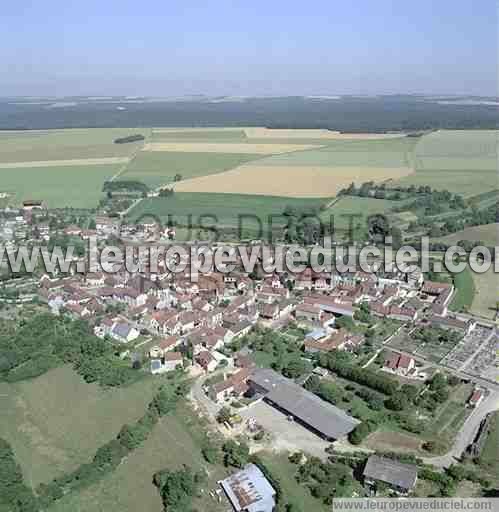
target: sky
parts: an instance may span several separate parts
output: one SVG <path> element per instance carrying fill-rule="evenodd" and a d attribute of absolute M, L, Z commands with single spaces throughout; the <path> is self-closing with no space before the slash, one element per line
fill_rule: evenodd
<path fill-rule="evenodd" d="M 86 0 L 82 2 L 63 0 L 22 0 L 2 3 L 0 21 L 0 96 L 126 95 L 169 96 L 198 94 L 247 96 L 284 95 L 388 94 L 404 93 L 498 95 L 497 0 L 419 0 L 415 2 L 400 0 L 218 0 L 193 2 L 189 0 Z"/>

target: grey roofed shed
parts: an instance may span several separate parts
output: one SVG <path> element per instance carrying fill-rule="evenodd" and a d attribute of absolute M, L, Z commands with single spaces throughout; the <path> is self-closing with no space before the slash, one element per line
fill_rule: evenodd
<path fill-rule="evenodd" d="M 409 491 L 415 484 L 417 480 L 417 466 L 403 463 L 389 458 L 372 455 L 369 458 L 364 469 L 364 478 L 368 480 L 376 480 L 384 482 Z"/>
<path fill-rule="evenodd" d="M 268 390 L 264 396 L 265 400 L 308 426 L 328 439 L 339 439 L 353 430 L 360 422 L 333 405 L 326 402 L 311 392 L 301 387 L 293 381 L 282 376 L 272 370 L 256 370 L 249 380 L 254 382 L 261 388 Z"/>
<path fill-rule="evenodd" d="M 116 335 L 122 338 L 126 339 L 132 329 L 130 325 L 126 323 L 122 322 L 123 323 L 117 323 L 113 328 L 112 332 Z"/>

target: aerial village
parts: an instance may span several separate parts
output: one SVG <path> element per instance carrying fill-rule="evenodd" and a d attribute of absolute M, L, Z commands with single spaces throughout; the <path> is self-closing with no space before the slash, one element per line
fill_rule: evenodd
<path fill-rule="evenodd" d="M 365 413 L 328 394 L 328 386 L 336 386 L 348 395 L 362 394 L 356 386 L 360 383 L 373 388 L 372 396 L 362 396 L 373 409 L 383 387 L 394 382 L 403 387 L 390 396 L 415 393 L 408 399 L 419 405 L 431 392 L 434 380 L 443 374 L 450 387 L 464 385 L 466 392 L 461 429 L 465 429 L 468 416 L 498 391 L 495 383 L 497 331 L 494 324 L 467 314 L 454 314 L 448 309 L 454 294 L 453 283 L 427 280 L 421 272 L 366 273 L 314 272 L 310 267 L 297 274 L 254 272 L 247 275 L 239 264 L 231 273 L 208 271 L 192 282 L 188 266 L 184 273 L 172 273 L 160 263 L 157 271 L 128 272 L 120 261 L 112 274 L 101 272 L 12 276 L 20 293 L 9 300 L 12 306 L 35 298 L 41 309 L 90 323 L 95 335 L 116 348 L 116 356 L 131 366 L 156 377 L 183 369 L 195 382 L 189 397 L 202 416 L 207 417 L 227 439 L 245 435 L 256 442 L 272 435 L 273 442 L 297 453 L 307 453 L 322 459 L 331 448 L 348 452 L 376 429 Z M 96 237 L 101 242 L 110 241 L 126 245 L 160 240 L 175 241 L 175 228 L 159 229 L 156 224 L 122 225 L 116 217 L 96 216 L 91 229 L 47 220 L 33 223 L 33 219 L 47 215 L 40 202 L 32 201 L 2 223 L 2 237 L 12 251 L 19 240 L 45 243 L 54 238 L 75 241 Z M 220 499 L 221 489 L 236 510 L 272 510 L 275 503 L 275 491 L 256 465 L 249 464 L 220 484 L 212 499 Z M 418 472 L 416 465 L 384 456 L 370 449 L 362 480 L 372 494 L 380 481 L 394 493 L 407 495 L 415 488 Z M 485 409 L 476 418 L 463 446 L 454 449 L 453 457 L 459 457 L 468 450 L 478 450 L 489 412 Z M 355 372 L 342 372 L 342 360 Z M 428 461 L 433 451 L 428 442 Z M 394 402 L 388 408 L 400 410 Z M 26 281 L 26 291 L 18 284 Z"/>

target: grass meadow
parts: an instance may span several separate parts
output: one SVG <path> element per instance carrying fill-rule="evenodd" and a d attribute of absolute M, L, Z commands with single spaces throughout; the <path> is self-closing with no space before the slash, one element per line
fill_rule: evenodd
<path fill-rule="evenodd" d="M 490 130 L 464 130 L 460 131 L 441 130 L 422 136 L 414 149 L 412 158 L 416 172 L 400 180 L 401 185 L 428 185 L 436 189 L 446 189 L 450 191 L 467 197 L 490 191 L 499 188 L 499 183 L 497 171 L 497 148 L 498 132 Z"/>
<path fill-rule="evenodd" d="M 472 305 L 476 291 L 472 271 L 467 267 L 464 271 L 454 276 L 454 284 L 456 291 L 449 308 L 454 311 L 468 311 Z"/>
<path fill-rule="evenodd" d="M 284 499 L 288 504 L 293 504 L 296 510 L 303 511 L 325 512 L 330 509 L 320 501 L 312 496 L 308 488 L 304 485 L 296 483 L 295 476 L 297 470 L 297 466 L 289 462 L 288 455 L 284 454 L 267 453 L 258 454 L 272 474 L 278 475 L 281 483 Z"/>
<path fill-rule="evenodd" d="M 438 241 L 455 245 L 461 240 L 480 241 L 489 246 L 494 246 L 499 245 L 499 223 L 490 224 L 470 227 L 460 231 L 438 238 Z"/>
<path fill-rule="evenodd" d="M 496 314 L 496 306 L 499 299 L 499 274 L 493 272 L 492 268 L 486 272 L 481 274 L 476 273 L 472 273 L 472 280 L 473 278 L 476 293 L 475 294 L 470 308 L 470 312 L 484 317 L 490 319 L 494 319 Z"/>
<path fill-rule="evenodd" d="M 76 512 L 112 512 L 161 511 L 162 507 L 160 496 L 152 481 L 153 474 L 161 469 L 179 469 L 185 464 L 196 470 L 203 468 L 208 472 L 207 480 L 202 486 L 203 491 L 201 497 L 193 500 L 193 509 L 214 512 L 226 512 L 230 507 L 226 501 L 221 504 L 208 495 L 210 491 L 218 488 L 217 481 L 226 477 L 228 473 L 226 469 L 219 465 L 207 465 L 202 456 L 200 440 L 206 429 L 199 419 L 186 404 L 179 406 L 175 413 L 162 418 L 148 439 L 128 456 L 116 470 L 94 485 L 77 493 L 66 496 L 50 507 L 49 512 L 65 512 L 69 510 Z"/>
<path fill-rule="evenodd" d="M 379 214 L 383 214 L 390 218 L 389 210 L 400 203 L 393 201 L 370 198 L 365 198 L 345 196 L 340 198 L 329 208 L 322 213 L 321 217 L 324 221 L 329 222 L 329 215 L 333 216 L 335 229 L 341 231 L 348 230 L 351 222 L 354 230 L 354 235 L 360 235 L 365 233 L 369 216 Z M 352 215 L 356 216 L 352 221 Z"/>
<path fill-rule="evenodd" d="M 492 475 L 495 476 L 496 481 L 499 481 L 499 453 L 497 448 L 499 445 L 499 412 L 494 412 L 488 436 L 479 458 L 479 465 Z"/>
<path fill-rule="evenodd" d="M 81 464 L 90 461 L 98 447 L 115 437 L 124 423 L 136 421 L 143 413 L 158 386 L 158 381 L 151 378 L 144 378 L 126 388 L 104 389 L 95 384 L 87 384 L 68 366 L 55 369 L 33 380 L 12 384 L 0 383 L 0 404 L 2 408 L 2 420 L 0 424 L 0 436 L 11 444 L 25 477 L 27 483 L 33 487 L 73 470 Z"/>
<path fill-rule="evenodd" d="M 198 224 L 201 216 L 207 215 L 204 221 L 205 226 L 215 225 L 219 227 L 238 228 L 238 215 L 246 215 L 257 216 L 265 226 L 269 215 L 281 215 L 287 206 L 292 206 L 298 209 L 318 207 L 328 199 L 290 198 L 255 195 L 233 194 L 185 193 L 178 192 L 171 196 L 145 199 L 136 205 L 129 213 L 130 220 L 135 220 L 143 216 L 152 215 L 160 217 L 163 222 L 167 222 L 169 214 L 175 222 L 185 225 L 189 222 L 188 216 L 192 214 L 192 224 Z M 243 226 L 253 231 L 258 229 L 257 222 L 243 219 Z M 282 225 L 283 219 L 276 219 L 274 223 Z"/>
<path fill-rule="evenodd" d="M 112 164 L 114 165 L 80 165 L 45 167 L 0 168 L 0 190 L 11 193 L 13 199 L 9 202 L 18 204 L 27 199 L 42 199 L 49 208 L 67 207 L 84 208 L 93 208 L 97 206 L 101 193 L 103 183 L 121 169 L 122 165 Z"/>
<path fill-rule="evenodd" d="M 173 182 L 173 178 L 177 173 L 182 175 L 183 180 L 223 172 L 258 158 L 258 155 L 240 154 L 172 152 L 140 151 L 130 162 L 124 171 L 120 176 L 119 180 L 138 180 L 153 188 Z"/>
<path fill-rule="evenodd" d="M 0 163 L 61 160 L 108 157 L 120 157 L 129 156 L 142 146 L 143 142 L 138 142 L 123 144 L 113 144 L 116 138 L 139 133 L 148 136 L 151 129 L 135 128 L 91 128 L 87 129 L 75 129 L 20 131 L 8 131 L 0 132 Z"/>
<path fill-rule="evenodd" d="M 191 130 L 185 129 L 181 130 L 177 129 L 152 129 L 151 142 L 168 142 L 172 141 L 197 142 L 243 142 L 247 139 L 244 130 L 235 128 L 233 129 L 203 129 Z"/>

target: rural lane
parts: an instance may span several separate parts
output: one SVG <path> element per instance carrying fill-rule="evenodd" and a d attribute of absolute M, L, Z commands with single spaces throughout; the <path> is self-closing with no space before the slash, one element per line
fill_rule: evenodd
<path fill-rule="evenodd" d="M 423 462 L 442 468 L 446 468 L 455 463 L 459 460 L 465 451 L 468 445 L 472 443 L 477 433 L 482 420 L 490 413 L 499 410 L 499 391 L 493 391 L 472 413 L 468 418 L 459 432 L 454 442 L 453 447 L 447 454 L 437 457 L 427 457 L 423 458 Z"/>

